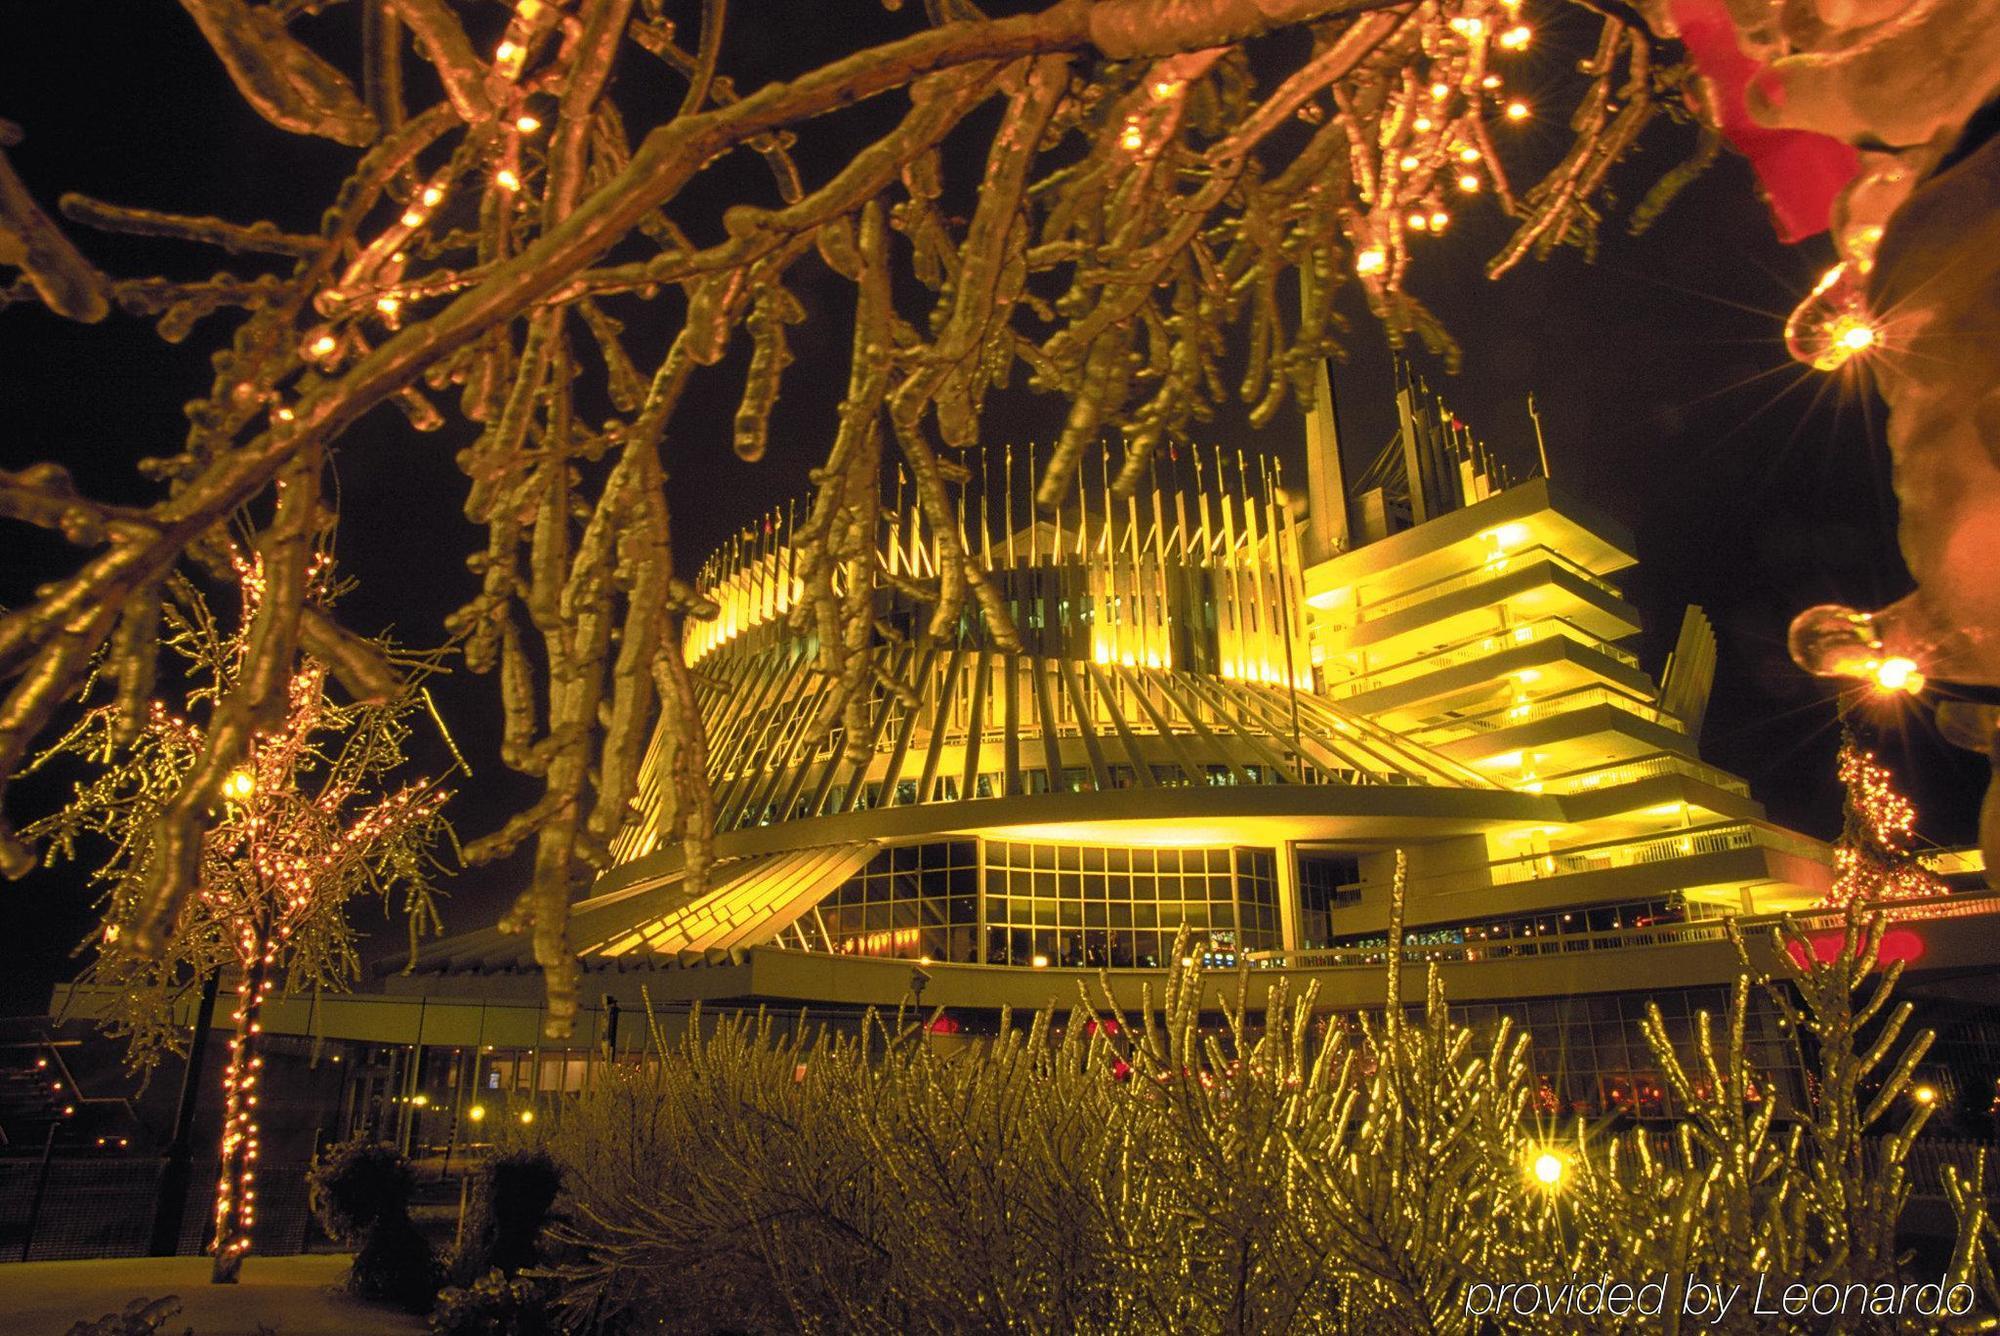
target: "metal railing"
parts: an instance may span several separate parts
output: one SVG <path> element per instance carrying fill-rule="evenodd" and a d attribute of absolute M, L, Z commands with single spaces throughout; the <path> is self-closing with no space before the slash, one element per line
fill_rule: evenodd
<path fill-rule="evenodd" d="M 1510 575 L 1538 563 L 1552 565 L 1616 598 L 1624 598 L 1619 589 L 1576 562 L 1547 547 L 1537 546 L 1488 558 L 1478 566 L 1450 574 L 1377 602 L 1360 601 L 1357 594 L 1356 617 L 1362 623 L 1377 620 L 1439 597 Z"/>
<path fill-rule="evenodd" d="M 1549 617 L 1502 630 L 1482 632 L 1416 655 L 1363 676 L 1332 684 L 1330 694 L 1337 699 L 1347 698 L 1455 666 L 1523 645 L 1561 637 L 1637 670 L 1640 666 L 1636 654 L 1592 635 L 1562 617 Z"/>
<path fill-rule="evenodd" d="M 1647 926 L 1643 928 L 1461 943 L 1405 944 L 1400 955 L 1405 964 L 1482 962 L 1640 947 L 1691 945 L 1727 941 L 1732 921 L 1745 934 L 1775 927 L 1783 916 L 1760 915 Z M 1244 957 L 1253 968 L 1311 968 L 1380 967 L 1388 962 L 1389 948 L 1386 944 L 1363 947 L 1249 953 Z M 1936 900 L 1898 902 L 1877 906 L 1890 920 L 1983 917 L 2000 914 L 2000 894 L 1987 893 Z M 1801 931 L 1818 931 L 1842 926 L 1846 919 L 1838 911 L 1792 918 Z"/>
<path fill-rule="evenodd" d="M 1663 775 L 1680 775 L 1743 796 L 1749 796 L 1749 787 L 1743 780 L 1693 758 L 1669 753 L 1660 753 L 1633 761 L 1548 777 L 1543 780 L 1543 793 L 1570 795 L 1605 790 Z"/>
<path fill-rule="evenodd" d="M 1534 700 L 1498 707 L 1477 714 L 1445 719 L 1410 730 L 1407 737 L 1433 747 L 1463 738 L 1546 719 L 1597 705 L 1607 705 L 1675 732 L 1684 733 L 1687 727 L 1678 717 L 1622 693 L 1599 686 L 1589 686 Z"/>
<path fill-rule="evenodd" d="M 1774 826 L 1757 823 L 1720 823 L 1647 836 L 1603 841 L 1560 849 L 1524 853 L 1473 867 L 1409 878 L 1405 886 L 1411 891 L 1424 890 L 1439 896 L 1482 894 L 1493 887 L 1669 861 L 1696 855 L 1753 847 L 1769 848 L 1822 862 L 1830 856 L 1826 845 Z M 1335 895 L 1348 900 L 1371 891 L 1387 891 L 1391 882 L 1366 879 L 1336 887 Z"/>

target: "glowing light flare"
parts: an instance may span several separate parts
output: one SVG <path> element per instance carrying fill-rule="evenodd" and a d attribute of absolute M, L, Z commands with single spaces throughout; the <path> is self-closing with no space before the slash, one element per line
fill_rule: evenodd
<path fill-rule="evenodd" d="M 1356 253 L 1355 264 L 1356 273 L 1362 276 L 1371 276 L 1383 273 L 1387 267 L 1387 252 L 1380 246 L 1369 246 Z"/>
<path fill-rule="evenodd" d="M 1504 109 L 1504 114 L 1507 119 L 1518 122 L 1526 120 L 1531 114 L 1530 109 L 1524 101 L 1517 99 L 1507 103 Z"/>
<path fill-rule="evenodd" d="M 1119 141 L 1121 148 L 1129 152 L 1137 152 L 1144 146 L 1145 140 L 1144 132 L 1136 122 L 1128 122 L 1121 132 Z"/>
<path fill-rule="evenodd" d="M 225 797 L 236 802 L 245 802 L 256 793 L 256 782 L 254 774 L 247 769 L 238 769 L 230 773 L 223 781 L 222 790 Z"/>
<path fill-rule="evenodd" d="M 496 185 L 502 190 L 511 192 L 519 189 L 521 182 L 516 172 L 508 168 L 501 168 L 495 173 L 494 180 Z"/>
<path fill-rule="evenodd" d="M 1783 331 L 1787 349 L 1794 359 L 1823 372 L 1837 371 L 1857 357 L 1878 348 L 1883 341 L 1880 325 L 1869 313 L 1862 286 L 1845 262 L 1830 267 L 1788 317 Z"/>
<path fill-rule="evenodd" d="M 1568 1162 L 1565 1156 L 1551 1149 L 1543 1149 L 1533 1156 L 1529 1164 L 1529 1173 L 1535 1183 L 1550 1191 L 1560 1190 L 1568 1171 Z"/>
<path fill-rule="evenodd" d="M 541 128 L 541 121 L 533 115 L 522 115 L 515 120 L 515 129 L 522 134 L 533 134 Z"/>
<path fill-rule="evenodd" d="M 1912 1087 L 1910 1092 L 1912 1100 L 1921 1106 L 1928 1107 L 1935 1105 L 1938 1099 L 1938 1093 L 1934 1086 L 1927 1084 L 1919 1084 Z"/>
<path fill-rule="evenodd" d="M 1516 24 L 1499 34 L 1496 40 L 1498 45 L 1505 50 L 1517 52 L 1526 49 L 1532 38 L 1532 29 L 1524 24 Z"/>
<path fill-rule="evenodd" d="M 1875 689 L 1885 694 L 1903 693 L 1916 694 L 1923 690 L 1926 679 L 1913 660 L 1903 656 L 1891 656 L 1880 661 L 1875 665 L 1872 676 Z"/>

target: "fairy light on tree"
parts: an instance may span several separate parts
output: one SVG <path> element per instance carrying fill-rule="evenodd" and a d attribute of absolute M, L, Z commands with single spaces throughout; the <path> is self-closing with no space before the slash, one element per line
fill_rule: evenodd
<path fill-rule="evenodd" d="M 263 1010 L 276 990 L 343 989 L 359 972 L 348 905 L 360 893 L 400 897 L 413 936 L 435 925 L 432 844 L 446 830 L 439 812 L 448 794 L 434 782 L 393 783 L 432 659 L 402 655 L 380 641 L 372 647 L 407 676 L 410 686 L 386 701 L 339 704 L 329 694 L 329 668 L 311 655 L 296 655 L 284 683 L 284 716 L 253 734 L 238 763 L 217 782 L 218 805 L 199 843 L 197 885 L 170 926 L 164 952 L 139 954 L 130 945 L 148 870 L 158 856 L 158 813 L 182 799 L 197 776 L 213 728 L 194 717 L 205 709 L 211 719 L 255 664 L 252 640 L 272 587 L 264 555 L 230 557 L 242 604 L 235 630 L 224 630 L 192 583 L 175 581 L 160 605 L 165 645 L 189 683 L 185 714 L 153 699 L 134 721 L 119 702 L 96 706 L 37 763 L 68 755 L 101 767 L 63 810 L 24 829 L 23 838 L 50 847 L 50 857 L 76 858 L 80 842 L 96 837 L 112 846 L 92 875 L 105 889 L 103 922 L 85 980 L 112 990 L 108 1028 L 128 1039 L 128 1062 L 146 1068 L 180 1043 L 176 1002 L 217 969 L 234 976 L 233 1030 L 224 1074 L 220 1164 L 211 1246 L 216 1283 L 233 1283 L 249 1249 L 257 1219 L 260 1107 L 264 1099 Z M 314 555 L 302 563 L 304 606 L 323 614 L 336 592 L 328 558 Z"/>
<path fill-rule="evenodd" d="M 1944 895 L 1946 886 L 1912 851 L 1916 819 L 1915 805 L 1896 788 L 1893 776 L 1849 729 L 1844 733 L 1837 761 L 1837 774 L 1845 790 L 1843 832 L 1835 848 L 1835 880 L 1826 901 L 1838 907 Z"/>
<path fill-rule="evenodd" d="M 855 290 L 845 393 L 809 514 L 790 537 L 800 556 L 794 617 L 813 626 L 827 692 L 818 727 L 855 745 L 881 666 L 869 592 L 894 580 L 929 606 L 933 634 L 975 609 L 1002 651 L 1018 644 L 1004 597 L 957 535 L 956 494 L 989 397 L 1014 382 L 1065 400 L 1068 414 L 1038 487 L 1044 507 L 1062 499 L 1089 444 L 1123 427 L 1122 495 L 1140 486 L 1161 443 L 1186 435 L 1232 388 L 1260 426 L 1310 389 L 1317 365 L 1338 349 L 1340 286 L 1353 282 L 1395 343 L 1417 339 L 1455 360 L 1452 339 L 1406 286 L 1418 254 L 1455 238 L 1450 199 L 1516 220 L 1489 273 L 1565 246 L 1595 246 L 1608 175 L 1661 115 L 1681 116 L 1694 86 L 1678 48 L 1642 24 L 1659 7 L 1576 0 L 1533 15 L 1595 45 L 1564 88 L 1537 75 L 1537 112 L 1511 88 L 1531 46 L 1530 15 L 1514 0 L 1264 5 L 1242 0 L 1070 0 L 998 19 L 947 2 L 908 7 L 901 36 L 836 51 L 787 82 L 739 89 L 725 65 L 726 0 L 681 23 L 662 0 L 516 1 L 499 33 L 475 37 L 437 0 L 355 0 L 325 21 L 365 11 L 357 81 L 313 50 L 290 22 L 322 7 L 183 0 L 244 98 L 271 124 L 357 149 L 355 165 L 313 234 L 66 196 L 60 212 L 84 227 L 206 244 L 273 263 L 251 277 L 117 278 L 100 272 L 0 163 L 0 255 L 23 275 L 0 302 L 36 301 L 71 319 L 152 318 L 170 340 L 227 313 L 212 390 L 192 403 L 184 449 L 149 466 L 167 486 L 152 506 L 114 506 L 82 497 L 54 465 L 0 477 L 0 514 L 54 530 L 89 550 L 76 572 L 0 622 L 0 781 L 11 773 L 108 644 L 129 702 L 145 699 L 162 580 L 242 514 L 270 514 L 258 541 L 284 545 L 335 499 L 318 491 L 327 452 L 384 447 L 377 406 L 393 402 L 419 434 L 456 422 L 480 589 L 450 621 L 471 669 L 497 679 L 502 759 L 540 784 L 533 803 L 465 852 L 481 861 L 533 844 L 533 876 L 501 926 L 527 934 L 547 981 L 551 1033 L 566 1034 L 576 1013 L 578 968 L 566 937 L 570 896 L 632 820 L 640 763 L 657 716 L 674 756 L 667 835 L 683 844 L 689 892 L 705 882 L 715 818 L 692 679 L 676 653 L 685 621 L 714 608 L 672 564 L 667 448 L 707 429 L 676 414 L 696 376 L 742 375 L 731 439 L 746 460 L 763 456 L 800 321 L 832 304 L 796 290 L 814 266 Z M 158 812 L 154 857 L 127 928 L 132 952 L 158 955 L 197 880 L 205 829 L 251 733 L 283 715 L 285 670 L 302 644 L 364 699 L 388 699 L 396 675 L 329 617 L 303 614 L 302 581 L 273 574 L 238 684 L 219 704 L 181 798 Z M 944 547 L 932 578 L 885 571 L 856 516 L 900 465 Z M 1505 157 L 1566 127 L 1567 148 L 1539 180 L 1519 189 Z M 866 126 L 865 147 L 832 164 L 795 152 L 800 137 Z M 1708 143 L 1642 200 L 1633 220 L 1649 219 L 1713 154 Z M 623 336 L 633 320 L 672 330 L 650 363 Z M 770 174 L 770 190 L 742 196 L 730 173 L 749 154 Z M 33 861 L 0 827 L 0 868 L 19 876 Z M 942 205 L 947 185 L 972 187 L 964 217 Z M 651 96 L 665 75 L 682 94 L 671 115 Z M 258 508 L 286 480 L 300 504 Z M 1296 43 L 1249 44 L 1283 28 L 1310 36 Z"/>

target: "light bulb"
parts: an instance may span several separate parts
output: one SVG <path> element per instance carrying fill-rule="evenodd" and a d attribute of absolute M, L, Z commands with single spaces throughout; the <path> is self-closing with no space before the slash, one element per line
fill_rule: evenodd
<path fill-rule="evenodd" d="M 1536 1156 L 1531 1165 L 1531 1171 L 1536 1181 L 1546 1187 L 1553 1189 L 1559 1186 L 1566 1172 L 1566 1164 L 1562 1157 L 1551 1151 L 1545 1150 Z"/>
<path fill-rule="evenodd" d="M 1525 120 L 1530 114 L 1527 104 L 1519 99 L 1508 103 L 1505 109 L 1505 114 L 1508 119 L 1516 121 Z"/>
<path fill-rule="evenodd" d="M 1804 610 L 1792 620 L 1787 639 L 1789 654 L 1795 664 L 1814 676 L 1860 678 L 1870 676 L 1882 659 L 1882 647 L 1872 616 L 1842 605 L 1824 603 Z"/>
<path fill-rule="evenodd" d="M 1876 689 L 1886 694 L 1901 693 L 1916 694 L 1922 691 L 1926 680 L 1915 661 L 1903 656 L 1892 656 L 1875 663 L 1872 675 Z"/>
<path fill-rule="evenodd" d="M 1355 259 L 1355 267 L 1357 274 L 1365 276 L 1382 273 L 1386 269 L 1387 259 L 1386 252 L 1380 247 L 1370 246 L 1358 252 Z"/>
<path fill-rule="evenodd" d="M 1830 268 L 1788 317 L 1784 327 L 1785 344 L 1794 359 L 1823 371 L 1836 371 L 1855 357 L 1879 345 L 1881 332 L 1867 311 L 1863 293 L 1844 262 Z"/>

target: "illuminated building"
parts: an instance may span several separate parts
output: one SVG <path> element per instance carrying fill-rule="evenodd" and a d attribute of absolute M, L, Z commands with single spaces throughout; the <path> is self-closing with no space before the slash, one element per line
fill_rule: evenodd
<path fill-rule="evenodd" d="M 810 635 L 792 617 L 800 592 L 790 510 L 758 519 L 704 565 L 698 583 L 720 609 L 686 644 L 706 722 L 719 832 L 706 888 L 687 888 L 678 843 L 662 837 L 666 758 L 649 754 L 634 821 L 612 846 L 613 865 L 572 912 L 571 939 L 587 970 L 585 1019 L 570 1047 L 587 1064 L 617 1008 L 760 1005 L 833 1014 L 918 1003 L 977 1033 L 1007 1007 L 1067 1006 L 1102 977 L 1122 1006 L 1158 984 L 1182 929 L 1192 953 L 1219 967 L 1243 965 L 1253 1007 L 1276 978 L 1315 982 L 1324 1009 L 1380 1006 L 1394 851 L 1407 851 L 1406 996 L 1422 996 L 1415 972 L 1436 962 L 1453 1003 L 1475 1016 L 1516 1015 L 1534 1031 L 1552 1108 L 1668 1112 L 1636 1031 L 1643 1003 L 1657 999 L 1678 1036 L 1697 1010 L 1717 1011 L 1739 966 L 1725 920 L 1809 909 L 1833 886 L 1830 846 L 1769 822 L 1746 786 L 1697 754 L 1717 645 L 1701 611 L 1688 608 L 1672 657 L 1657 676 L 1629 648 L 1642 627 L 1618 585 L 1634 566 L 1632 538 L 1619 524 L 1542 476 L 1514 482 L 1425 390 L 1401 385 L 1399 438 L 1349 486 L 1323 403 L 1310 424 L 1308 477 L 1294 495 L 1271 462 L 1205 446 L 1160 452 L 1149 489 L 1114 497 L 1109 459 L 1091 458 L 1079 489 L 1053 514 L 1031 508 L 1036 449 L 995 450 L 963 490 L 962 536 L 1011 612 L 1021 644 L 1007 650 L 974 609 L 942 638 L 926 636 L 937 545 L 907 486 L 884 495 L 874 604 L 882 640 L 862 738 L 845 737 Z M 412 973 L 386 972 L 376 994 L 318 1002 L 315 1033 L 388 1043 L 469 1045 L 495 1053 L 468 1077 L 483 1096 L 581 1080 L 539 1035 L 539 980 L 523 940 L 486 929 L 425 946 Z M 1976 892 L 1899 910 L 1895 942 L 1915 989 L 1958 987 L 2000 955 L 1996 898 Z M 1760 1011 L 1752 1034 L 1760 1063 L 1797 1067 L 1775 1015 Z M 1237 976 L 1213 974 L 1218 1002 Z"/>

